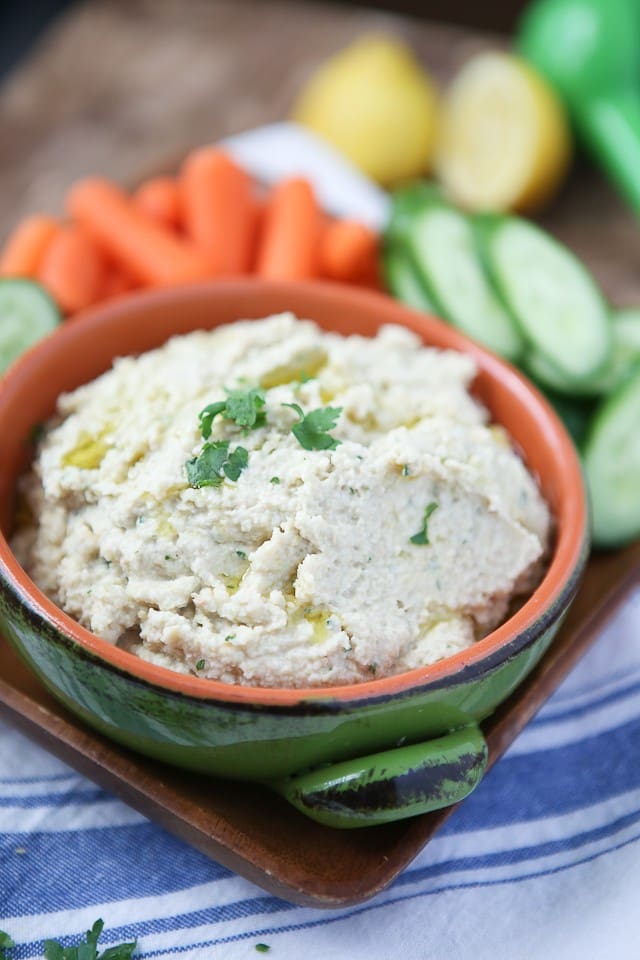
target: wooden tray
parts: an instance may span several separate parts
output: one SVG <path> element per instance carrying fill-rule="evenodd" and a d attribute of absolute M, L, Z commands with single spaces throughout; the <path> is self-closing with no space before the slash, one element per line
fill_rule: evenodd
<path fill-rule="evenodd" d="M 91 731 L 54 700 L 22 664 L 5 640 L 0 639 L 0 715 L 67 763 L 201 851 L 273 893 L 291 901 L 317 907 L 340 907 L 364 901 L 386 888 L 427 843 L 452 812 L 448 809 L 390 825 L 351 831 L 334 830 L 313 823 L 264 787 L 203 778 L 139 756 Z M 534 673 L 483 727 L 490 747 L 490 764 L 495 763 L 596 637 L 640 576 L 640 542 L 624 551 L 592 556 L 581 588 L 563 628 Z"/>
<path fill-rule="evenodd" d="M 190 147 L 284 116 L 304 76 L 329 55 L 365 31 L 389 30 L 407 39 L 442 82 L 473 52 L 505 44 L 505 39 L 361 9 L 286 0 L 191 0 L 187 19 L 180 0 L 152 4 L 135 0 L 123 5 L 97 0 L 77 7 L 49 32 L 35 54 L 0 90 L 0 114 L 9 133 L 0 171 L 4 187 L 0 197 L 0 228 L 6 228 L 32 209 L 57 209 L 69 183 L 91 170 L 103 170 L 123 182 L 135 182 L 143 171 L 156 168 L 158 156 L 183 156 Z M 274 893 L 292 901 L 319 907 L 340 907 L 366 900 L 385 888 L 419 852 L 449 816 L 450 809 L 388 826 L 355 831 L 335 831 L 310 822 L 266 789 L 191 775 L 137 756 L 90 731 L 52 699 L 0 638 L 0 715 L 69 764 L 203 852 Z M 589 646 L 640 575 L 640 543 L 624 551 L 592 557 L 578 597 L 559 636 L 534 673 L 484 726 L 494 764 Z M 636 264 L 638 226 L 598 173 L 583 163 L 577 168 L 544 223 L 586 261 L 609 297 L 619 304 L 640 303 L 640 280 Z M 179 123 L 148 121 L 161 85 L 163 90 L 162 117 L 180 118 Z M 106 74 L 94 56 L 95 35 L 100 34 Z M 245 52 L 245 57 L 229 56 L 230 41 Z M 168 62 L 176 82 L 165 85 Z"/>

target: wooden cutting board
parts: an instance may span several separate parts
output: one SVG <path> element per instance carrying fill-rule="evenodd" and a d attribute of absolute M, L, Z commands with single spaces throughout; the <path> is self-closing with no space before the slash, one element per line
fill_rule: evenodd
<path fill-rule="evenodd" d="M 305 77 L 322 59 L 364 31 L 387 30 L 408 40 L 442 83 L 472 53 L 486 46 L 504 46 L 504 40 L 385 14 L 320 4 L 239 0 L 93 0 L 63 17 L 0 91 L 0 237 L 27 211 L 60 211 L 65 190 L 79 176 L 100 172 L 130 184 L 166 158 L 180 156 L 192 147 L 259 124 L 282 118 Z M 263 788 L 203 778 L 139 757 L 91 732 L 56 703 L 41 687 L 0 638 L 0 715 L 88 776 L 199 849 L 267 889 L 295 902 L 327 907 L 344 906 L 370 898 L 390 883 L 439 829 L 450 810 L 387 826 L 354 831 L 335 831 L 310 822 Z M 584 584 L 561 633 L 532 676 L 485 726 L 493 764 L 587 648 L 640 575 L 640 543 L 627 550 L 592 557 Z M 544 223 L 584 258 L 612 300 L 621 305 L 640 303 L 640 274 L 637 269 L 640 229 L 596 172 L 582 161 Z"/>
<path fill-rule="evenodd" d="M 168 157 L 179 157 L 192 147 L 254 126 L 284 118 L 303 81 L 323 59 L 364 32 L 387 30 L 406 40 L 443 85 L 464 60 L 482 48 L 506 45 L 504 38 L 358 8 L 295 0 L 93 0 L 73 7 L 44 36 L 29 59 L 0 88 L 0 238 L 25 212 L 62 210 L 64 193 L 74 179 L 99 172 L 130 184 Z M 583 161 L 543 222 L 587 261 L 609 297 L 620 305 L 640 304 L 640 229 L 597 172 Z"/>

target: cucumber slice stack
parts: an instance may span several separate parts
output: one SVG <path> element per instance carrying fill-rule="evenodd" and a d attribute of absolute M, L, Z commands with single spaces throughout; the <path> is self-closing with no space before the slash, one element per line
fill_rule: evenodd
<path fill-rule="evenodd" d="M 571 251 L 533 223 L 515 216 L 489 215 L 467 216 L 444 199 L 431 185 L 413 184 L 394 194 L 392 218 L 385 238 L 384 257 L 388 290 L 414 307 L 436 313 L 485 346 L 518 365 L 547 394 L 583 456 L 592 503 L 594 543 L 609 548 L 640 537 L 640 444 L 633 435 L 640 418 L 640 309 L 611 310 L 593 278 Z"/>
<path fill-rule="evenodd" d="M 391 225 L 386 244 L 386 264 L 399 247 L 403 249 L 408 263 L 413 266 L 414 276 L 421 284 L 436 313 L 447 318 L 469 336 L 508 359 L 515 361 L 522 353 L 524 341 L 516 325 L 496 294 L 477 255 L 473 225 L 464 215 L 445 202 L 437 190 L 421 191 L 414 186 L 396 195 Z M 387 278 L 392 292 L 408 303 L 406 276 L 399 285 L 387 265 Z"/>

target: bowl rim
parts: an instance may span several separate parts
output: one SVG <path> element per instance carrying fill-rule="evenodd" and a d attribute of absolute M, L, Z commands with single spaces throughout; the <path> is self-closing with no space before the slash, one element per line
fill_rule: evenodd
<path fill-rule="evenodd" d="M 437 317 L 418 312 L 380 292 L 321 281 L 273 282 L 247 278 L 214 281 L 160 290 L 139 292 L 91 309 L 67 322 L 26 352 L 0 379 L 0 411 L 5 396 L 18 387 L 54 346 L 61 346 L 76 339 L 80 323 L 89 337 L 93 329 L 151 304 L 172 302 L 177 308 L 187 299 L 253 292 L 257 297 L 262 289 L 285 299 L 294 294 L 312 299 L 370 306 L 373 312 L 383 316 L 382 322 L 399 323 L 414 330 L 416 324 L 426 333 L 436 327 L 445 329 L 450 348 L 470 354 L 491 378 L 501 380 L 544 420 L 553 433 L 555 452 L 554 468 L 564 489 L 571 489 L 573 495 L 564 497 L 564 516 L 549 565 L 540 584 L 514 614 L 492 632 L 469 647 L 440 661 L 386 677 L 335 686 L 290 688 L 245 686 L 178 672 L 147 661 L 98 637 L 59 608 L 39 589 L 17 561 L 4 534 L 0 530 L 0 577 L 32 614 L 68 637 L 103 662 L 153 686 L 194 698 L 255 706 L 292 707 L 303 701 L 354 701 L 400 694 L 432 684 L 439 685 L 463 671 L 495 659 L 495 655 L 519 637 L 544 630 L 545 613 L 569 603 L 588 550 L 588 521 L 587 500 L 580 460 L 566 429 L 546 398 L 518 370 Z"/>

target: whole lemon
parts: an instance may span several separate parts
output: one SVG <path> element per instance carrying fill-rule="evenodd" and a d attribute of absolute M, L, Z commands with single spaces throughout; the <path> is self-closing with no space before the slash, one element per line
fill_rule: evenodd
<path fill-rule="evenodd" d="M 301 93 L 293 111 L 293 119 L 306 126 L 341 150 L 356 166 L 379 183 L 387 185 L 422 175 L 428 171 L 435 143 L 438 100 L 434 84 L 407 47 L 398 40 L 384 36 L 365 36 L 332 57 L 317 70 Z"/>

